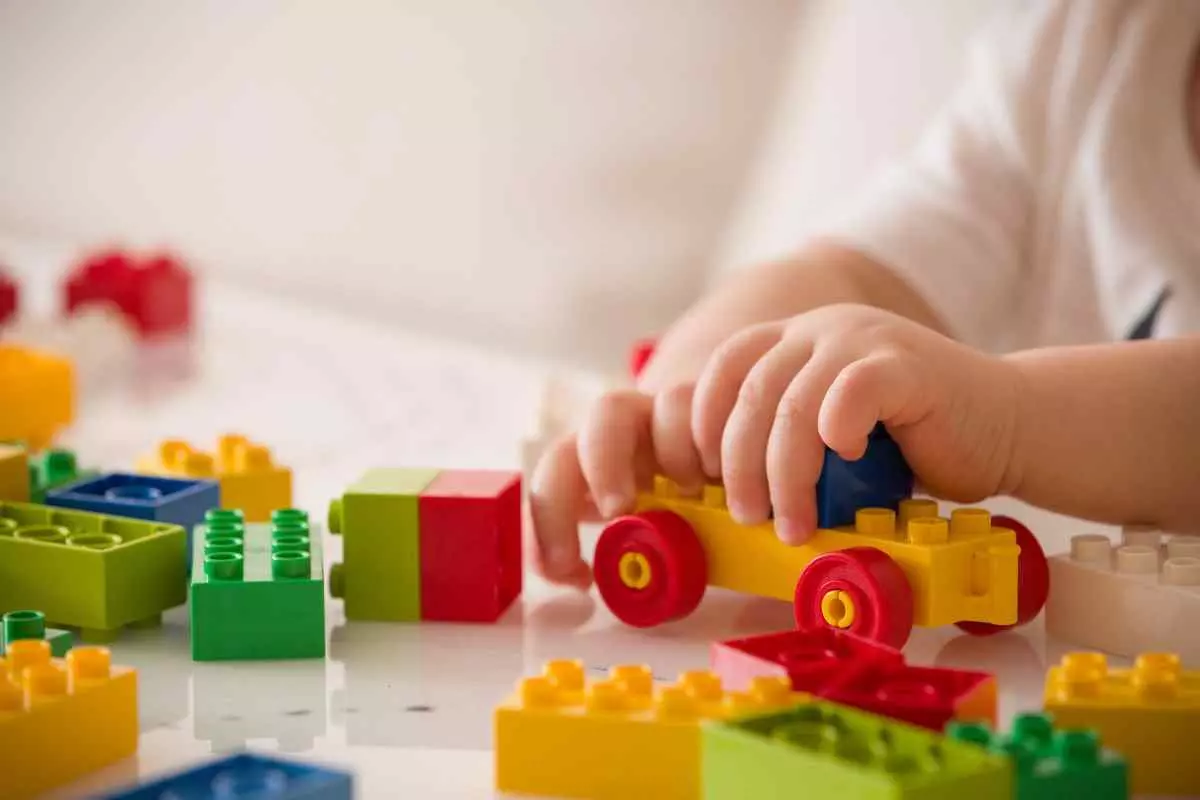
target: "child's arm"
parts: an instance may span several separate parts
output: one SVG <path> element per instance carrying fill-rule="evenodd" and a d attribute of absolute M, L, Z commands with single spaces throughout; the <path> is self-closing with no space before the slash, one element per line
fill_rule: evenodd
<path fill-rule="evenodd" d="M 1036 350 L 1009 356 L 1006 360 L 1016 368 L 1020 387 L 1014 450 L 1005 489 L 1022 500 L 1070 515 L 1114 523 L 1146 523 L 1171 532 L 1200 533 L 1200 338 Z"/>

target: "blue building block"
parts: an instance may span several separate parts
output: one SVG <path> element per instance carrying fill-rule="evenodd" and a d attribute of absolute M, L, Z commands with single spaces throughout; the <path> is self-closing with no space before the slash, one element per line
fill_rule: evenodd
<path fill-rule="evenodd" d="M 353 793 L 353 774 L 297 762 L 285 761 L 257 754 L 243 753 L 187 770 L 135 788 L 104 796 L 104 800 L 237 800 L 351 800 Z"/>
<path fill-rule="evenodd" d="M 187 553 L 191 554 L 191 543 L 194 527 L 203 521 L 207 510 L 220 507 L 220 487 L 217 481 L 146 476 L 124 473 L 111 473 L 74 482 L 46 492 L 46 505 L 87 511 L 97 513 L 179 525 L 187 532 Z"/>
<path fill-rule="evenodd" d="M 858 461 L 847 461 L 831 450 L 826 451 L 822 472 L 817 485 L 818 526 L 823 529 L 854 524 L 857 510 L 868 507 L 898 509 L 900 502 L 912 496 L 914 476 L 897 445 L 881 423 L 871 432 L 865 454 Z"/>

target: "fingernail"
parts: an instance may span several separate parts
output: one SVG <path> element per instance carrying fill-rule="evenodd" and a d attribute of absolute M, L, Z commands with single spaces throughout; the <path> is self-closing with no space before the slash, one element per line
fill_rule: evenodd
<path fill-rule="evenodd" d="M 808 538 L 808 532 L 792 518 L 776 518 L 776 534 L 780 540 L 789 545 L 796 545 L 801 544 Z"/>

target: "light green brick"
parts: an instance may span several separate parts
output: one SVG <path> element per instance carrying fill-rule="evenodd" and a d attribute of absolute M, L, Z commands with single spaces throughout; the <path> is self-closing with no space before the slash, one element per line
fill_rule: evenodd
<path fill-rule="evenodd" d="M 186 533 L 180 526 L 23 503 L 0 503 L 0 613 L 37 608 L 51 624 L 81 629 L 84 641 L 110 642 L 124 626 L 159 624 L 162 612 L 187 602 Z"/>
<path fill-rule="evenodd" d="M 329 509 L 328 524 L 330 532 L 343 536 L 343 562 L 332 566 L 330 572 L 330 591 L 333 597 L 344 599 L 346 619 L 388 621 L 419 621 L 420 614 L 419 496 L 442 470 L 411 468 L 382 468 L 369 471 L 346 491 L 342 498 L 333 500 Z"/>
<path fill-rule="evenodd" d="M 798 797 L 884 800 L 1012 800 L 1012 771 L 1007 759 L 927 730 L 827 702 L 815 701 L 785 711 L 707 725 L 703 732 L 704 796 L 710 800 L 750 798 L 757 800 L 792 800 Z"/>

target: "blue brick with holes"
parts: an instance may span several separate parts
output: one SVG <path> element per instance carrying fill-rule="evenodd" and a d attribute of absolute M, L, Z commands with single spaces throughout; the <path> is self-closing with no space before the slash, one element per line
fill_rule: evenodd
<path fill-rule="evenodd" d="M 220 507 L 220 487 L 217 481 L 144 476 L 126 473 L 109 473 L 99 476 L 73 482 L 48 491 L 45 500 L 46 505 L 118 516 L 181 525 L 186 530 L 188 539 L 186 552 L 190 554 L 193 527 L 203 521 L 206 511 Z"/>
<path fill-rule="evenodd" d="M 221 800 L 351 800 L 353 793 L 353 777 L 351 773 L 300 762 L 286 761 L 262 755 L 243 753 L 193 768 L 132 789 L 104 796 L 104 800 Z"/>

